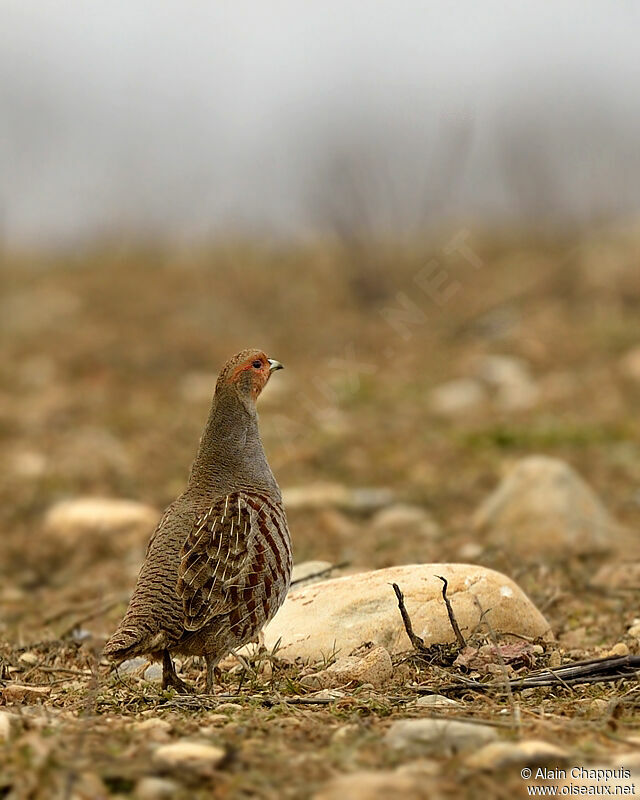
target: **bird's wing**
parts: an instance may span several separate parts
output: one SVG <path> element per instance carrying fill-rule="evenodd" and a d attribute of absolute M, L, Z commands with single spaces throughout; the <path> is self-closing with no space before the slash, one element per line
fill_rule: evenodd
<path fill-rule="evenodd" d="M 233 590 L 250 568 L 255 548 L 255 534 L 260 506 L 256 507 L 255 500 L 239 492 L 221 498 L 196 520 L 183 546 L 178 571 L 177 591 L 183 602 L 185 629 L 192 631 L 199 630 L 217 615 L 229 613 L 238 602 L 238 593 Z"/>

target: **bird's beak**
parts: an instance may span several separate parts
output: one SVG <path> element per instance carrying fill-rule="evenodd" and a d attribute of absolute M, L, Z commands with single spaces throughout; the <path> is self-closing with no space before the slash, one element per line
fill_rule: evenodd
<path fill-rule="evenodd" d="M 270 366 L 269 371 L 270 373 L 277 370 L 282 369 L 284 368 L 282 364 L 278 361 L 273 359 L 268 359 L 268 362 Z"/>

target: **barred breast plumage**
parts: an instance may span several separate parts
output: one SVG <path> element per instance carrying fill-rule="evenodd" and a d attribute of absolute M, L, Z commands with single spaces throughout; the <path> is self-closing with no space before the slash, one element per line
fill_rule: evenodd
<path fill-rule="evenodd" d="M 171 653 L 204 655 L 207 665 L 206 691 L 212 691 L 214 668 L 225 654 L 253 639 L 282 604 L 289 587 L 292 562 L 290 538 L 279 489 L 265 457 L 258 430 L 255 402 L 271 373 L 282 366 L 257 350 L 246 350 L 229 360 L 220 374 L 208 420 L 185 492 L 168 508 L 151 539 L 131 601 L 122 622 L 105 647 L 105 655 L 115 663 L 142 653 L 163 660 L 163 685 L 184 689 L 172 663 Z"/>

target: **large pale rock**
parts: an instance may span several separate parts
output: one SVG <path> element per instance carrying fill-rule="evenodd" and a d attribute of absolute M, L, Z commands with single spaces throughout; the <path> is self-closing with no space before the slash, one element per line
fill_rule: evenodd
<path fill-rule="evenodd" d="M 496 730 L 490 726 L 455 720 L 447 720 L 430 718 L 400 720 L 393 723 L 385 736 L 386 743 L 392 748 L 416 751 L 430 755 L 437 754 L 449 755 L 479 748 L 497 739 Z"/>
<path fill-rule="evenodd" d="M 506 476 L 497 488 L 476 511 L 473 521 L 476 529 L 485 535 L 490 543 L 505 548 L 511 554 L 525 558 L 536 557 L 561 557 L 570 554 L 585 554 L 605 551 L 615 546 L 618 539 L 624 535 L 624 530 L 609 514 L 594 492 L 571 467 L 562 461 L 544 456 L 532 456 L 519 461 Z"/>
<path fill-rule="evenodd" d="M 70 543 L 81 540 L 84 536 L 100 534 L 150 534 L 159 520 L 160 514 L 156 509 L 145 504 L 129 500 L 94 497 L 83 497 L 60 502 L 48 509 L 45 518 L 45 526 L 49 532 Z"/>
<path fill-rule="evenodd" d="M 264 630 L 265 646 L 270 649 L 280 640 L 279 657 L 293 659 L 297 657 L 315 662 L 337 650 L 341 656 L 347 656 L 365 641 L 383 646 L 392 654 L 412 649 L 405 631 L 391 583 L 397 582 L 404 594 L 406 606 L 416 632 L 428 645 L 453 641 L 454 637 L 442 598 L 442 582 L 435 576 L 444 576 L 449 583 L 448 595 L 462 632 L 473 630 L 480 620 L 481 612 L 476 599 L 496 632 L 517 634 L 531 637 L 550 636 L 549 624 L 517 585 L 503 574 L 479 566 L 460 564 L 424 564 L 401 566 L 332 579 L 291 591 L 279 612 Z"/>

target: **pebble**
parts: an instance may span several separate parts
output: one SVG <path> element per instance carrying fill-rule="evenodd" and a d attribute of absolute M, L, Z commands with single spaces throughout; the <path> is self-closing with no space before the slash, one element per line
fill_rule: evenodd
<path fill-rule="evenodd" d="M 207 744 L 190 741 L 181 741 L 160 746 L 153 752 L 152 759 L 157 767 L 169 769 L 192 769 L 196 771 L 208 770 L 217 767 L 225 757 L 225 752 L 222 748 Z"/>
<path fill-rule="evenodd" d="M 460 707 L 461 705 L 458 701 L 441 695 L 433 694 L 431 695 L 425 695 L 421 696 L 414 701 L 413 705 L 426 708 L 455 707 Z"/>
<path fill-rule="evenodd" d="M 142 721 L 135 721 L 132 726 L 133 730 L 138 733 L 142 733 L 150 740 L 156 742 L 161 742 L 169 739 L 172 726 L 169 722 L 163 719 L 155 718 L 149 718 Z"/>
<path fill-rule="evenodd" d="M 243 710 L 243 705 L 231 702 L 225 702 L 216 706 L 216 711 L 219 712 L 225 711 L 232 712 L 239 711 Z"/>
<path fill-rule="evenodd" d="M 155 777 L 145 777 L 138 781 L 135 787 L 135 795 L 136 800 L 169 800 L 177 795 L 179 788 L 178 784 L 167 779 Z"/>
<path fill-rule="evenodd" d="M 385 740 L 388 745 L 395 749 L 410 749 L 432 754 L 452 754 L 478 748 L 493 741 L 498 737 L 494 728 L 486 725 L 453 720 L 429 719 L 408 719 L 394 722 L 386 733 Z"/>
<path fill-rule="evenodd" d="M 589 703 L 589 709 L 594 715 L 601 716 L 607 712 L 609 708 L 609 703 L 605 700 L 601 698 L 596 698 Z"/>
<path fill-rule="evenodd" d="M 2 690 L 2 696 L 5 702 L 17 704 L 24 703 L 34 703 L 40 700 L 44 700 L 51 694 L 51 687 L 41 687 L 29 685 L 23 685 L 12 683 L 8 683 Z"/>
<path fill-rule="evenodd" d="M 536 454 L 517 461 L 497 487 L 476 510 L 473 519 L 474 528 L 494 546 L 504 547 L 515 557 L 526 559 L 573 556 L 602 552 L 622 545 L 626 532 L 618 522 L 614 520 L 595 493 L 571 466 L 560 460 Z"/>
<path fill-rule="evenodd" d="M 19 720 L 18 716 L 4 711 L 0 711 L 0 742 L 9 740 L 14 729 Z"/>
<path fill-rule="evenodd" d="M 334 688 L 353 681 L 365 685 L 369 684 L 371 689 L 379 688 L 393 676 L 393 666 L 390 654 L 383 646 L 373 648 L 362 657 L 352 656 L 340 659 L 328 668 L 317 673 L 305 676 L 300 681 L 301 685 L 310 688 Z"/>
<path fill-rule="evenodd" d="M 141 670 L 146 665 L 150 662 L 148 659 L 141 657 L 136 657 L 123 661 L 118 667 L 118 671 L 123 674 L 128 675 L 133 674 Z"/>
<path fill-rule="evenodd" d="M 402 800 L 437 800 L 441 796 L 428 781 L 412 775 L 406 775 L 390 771 L 370 772 L 362 771 L 337 777 L 332 780 L 312 796 L 312 800 L 389 800 L 389 798 L 402 798 Z"/>
<path fill-rule="evenodd" d="M 418 506 L 403 504 L 395 504 L 377 512 L 371 519 L 371 526 L 374 531 L 387 532 L 391 534 L 420 537 L 427 539 L 435 539 L 441 535 L 441 530 L 438 524 L 427 510 Z"/>
<path fill-rule="evenodd" d="M 618 642 L 606 653 L 606 657 L 621 657 L 629 655 L 629 648 L 626 644 L 622 642 Z"/>
<path fill-rule="evenodd" d="M 571 755 L 565 750 L 543 740 L 523 740 L 518 742 L 495 741 L 486 745 L 470 755 L 465 760 L 465 765 L 471 769 L 482 770 L 496 770 L 515 765 L 537 766 L 541 765 L 566 763 Z"/>
<path fill-rule="evenodd" d="M 315 483 L 304 486 L 287 488 L 282 490 L 283 502 L 287 510 L 320 510 L 328 508 L 339 508 L 345 510 L 364 513 L 371 512 L 390 504 L 393 500 L 393 492 L 385 488 L 350 488 L 339 484 L 321 483 Z"/>
<path fill-rule="evenodd" d="M 31 666 L 37 664 L 40 660 L 39 656 L 35 653 L 31 652 L 23 652 L 19 657 L 19 662 L 26 665 Z"/>
<path fill-rule="evenodd" d="M 44 522 L 48 532 L 69 543 L 80 542 L 83 536 L 92 535 L 109 535 L 115 533 L 133 533 L 147 536 L 156 525 L 160 516 L 156 509 L 137 501 L 99 497 L 79 497 L 74 499 L 59 502 L 47 511 Z"/>
<path fill-rule="evenodd" d="M 487 399 L 487 395 L 481 383 L 471 378 L 460 378 L 442 384 L 431 391 L 429 397 L 429 404 L 433 412 L 441 416 L 452 417 L 463 416 L 478 409 L 484 405 Z"/>
<path fill-rule="evenodd" d="M 163 671 L 163 666 L 159 663 L 152 663 L 144 672 L 143 677 L 145 681 L 151 682 L 158 683 L 162 681 Z"/>

